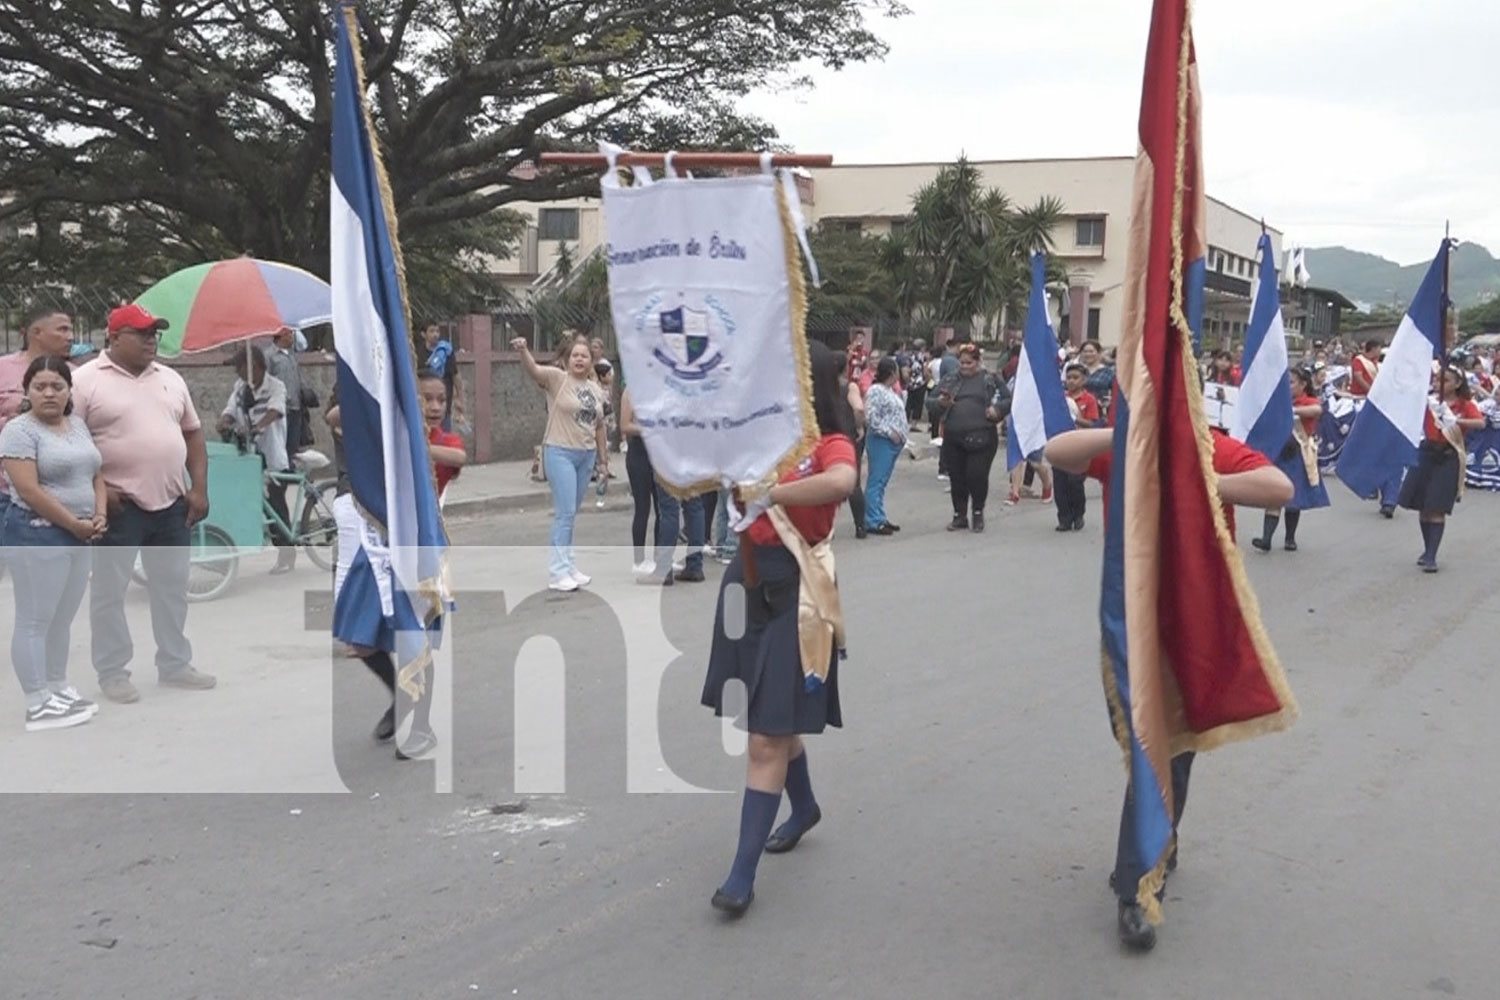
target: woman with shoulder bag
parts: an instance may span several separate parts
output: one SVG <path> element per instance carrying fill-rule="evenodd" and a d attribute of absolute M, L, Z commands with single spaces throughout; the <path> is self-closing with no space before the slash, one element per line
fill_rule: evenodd
<path fill-rule="evenodd" d="M 982 367 L 980 347 L 967 342 L 958 348 L 959 371 L 939 384 L 939 403 L 943 425 L 942 458 L 951 481 L 951 494 L 954 516 L 947 530 L 984 531 L 984 509 L 989 490 L 989 475 L 998 447 L 998 423 L 1003 419 L 1004 391 L 998 379 Z"/>

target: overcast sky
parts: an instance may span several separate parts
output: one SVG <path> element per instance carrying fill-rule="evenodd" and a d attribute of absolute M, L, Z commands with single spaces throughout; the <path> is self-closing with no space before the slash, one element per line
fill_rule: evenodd
<path fill-rule="evenodd" d="M 1193 24 L 1204 96 L 1205 164 L 1210 194 L 1283 230 L 1288 244 L 1351 246 L 1407 263 L 1432 258 L 1449 218 L 1456 237 L 1481 243 L 1500 256 L 1500 2 L 1485 0 L 1198 0 Z M 761 94 L 747 102 L 800 150 L 832 153 L 842 163 L 949 160 L 964 150 L 975 160 L 1132 154 L 1151 0 L 908 0 L 909 17 L 876 24 L 891 49 L 885 62 L 817 74 L 812 92 Z"/>

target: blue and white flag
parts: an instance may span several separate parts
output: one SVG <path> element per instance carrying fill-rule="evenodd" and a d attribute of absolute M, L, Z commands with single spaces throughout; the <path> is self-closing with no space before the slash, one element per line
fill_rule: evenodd
<path fill-rule="evenodd" d="M 1259 240 L 1260 272 L 1253 295 L 1244 351 L 1241 386 L 1231 418 L 1230 435 L 1274 462 L 1292 436 L 1294 419 L 1292 398 L 1289 383 L 1289 362 L 1271 239 L 1264 233 Z"/>
<path fill-rule="evenodd" d="M 1401 322 L 1364 404 L 1358 413 L 1337 465 L 1337 476 L 1360 497 L 1368 497 L 1399 470 L 1416 464 L 1428 406 L 1433 360 L 1443 352 L 1445 301 L 1444 278 L 1450 241 L 1445 239 Z"/>
<path fill-rule="evenodd" d="M 414 701 L 423 698 L 423 675 L 430 658 L 429 632 L 448 605 L 444 571 L 447 543 L 432 471 L 408 327 L 404 283 L 394 215 L 364 102 L 363 75 L 352 8 L 341 5 L 335 15 L 336 64 L 333 89 L 331 224 L 331 283 L 339 410 L 352 497 L 366 518 L 385 534 L 395 586 L 392 618 L 400 686 Z"/>
<path fill-rule="evenodd" d="M 1027 319 L 1013 392 L 1010 429 L 1007 438 L 1007 467 L 1012 468 L 1045 446 L 1048 439 L 1075 427 L 1076 423 L 1070 412 L 1058 365 L 1059 344 L 1050 322 L 1045 291 L 1045 255 L 1036 252 L 1031 258 L 1032 280 Z"/>

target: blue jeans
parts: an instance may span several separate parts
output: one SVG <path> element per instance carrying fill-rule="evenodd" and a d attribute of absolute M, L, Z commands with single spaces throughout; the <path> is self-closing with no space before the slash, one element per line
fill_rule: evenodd
<path fill-rule="evenodd" d="M 127 499 L 121 510 L 110 515 L 107 533 L 95 547 L 93 578 L 90 592 L 93 665 L 101 680 L 114 675 L 129 675 L 127 668 L 133 656 L 133 644 L 123 604 L 138 552 L 147 578 L 151 619 L 157 651 L 155 660 L 159 678 L 169 677 L 192 667 L 192 648 L 185 635 L 192 531 L 187 524 L 187 501 L 182 497 L 160 511 L 146 511 Z"/>
<path fill-rule="evenodd" d="M 865 494 L 866 512 L 864 527 L 871 530 L 879 527 L 887 521 L 884 505 L 884 495 L 902 450 L 902 445 L 887 438 L 873 434 L 867 436 L 866 447 L 869 469 Z"/>
<path fill-rule="evenodd" d="M 730 490 L 721 488 L 718 495 L 714 522 L 713 543 L 718 555 L 722 558 L 732 559 L 738 552 L 740 536 L 729 528 L 729 510 Z"/>
<path fill-rule="evenodd" d="M 18 505 L 7 505 L 5 520 L 5 541 L 10 550 L 8 559 L 15 593 L 15 623 L 10 648 L 15 672 L 31 707 L 43 703 L 50 690 L 59 690 L 65 685 L 72 624 L 87 588 L 92 559 L 92 547 Z"/>
<path fill-rule="evenodd" d="M 573 548 L 573 537 L 576 514 L 584 501 L 596 456 L 595 450 L 565 448 L 549 444 L 543 447 L 543 462 L 554 505 L 554 519 L 550 540 L 549 574 L 552 582 L 557 582 L 577 572 Z"/>
<path fill-rule="evenodd" d="M 656 529 L 656 563 L 659 573 L 669 573 L 680 527 L 685 522 L 687 538 L 686 570 L 702 571 L 703 554 L 702 549 L 706 539 L 706 525 L 702 496 L 696 496 L 684 501 L 679 501 L 658 484 L 656 488 L 658 511 Z"/>

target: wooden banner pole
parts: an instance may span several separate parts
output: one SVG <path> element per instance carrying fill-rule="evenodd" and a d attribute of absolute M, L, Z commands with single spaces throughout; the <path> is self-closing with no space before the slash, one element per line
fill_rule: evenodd
<path fill-rule="evenodd" d="M 761 154 L 728 152 L 682 152 L 671 154 L 674 168 L 689 170 L 696 168 L 758 168 L 761 164 Z M 607 168 L 608 158 L 597 153 L 544 152 L 538 157 L 541 165 Z M 830 167 L 833 163 L 832 154 L 771 154 L 771 167 Z M 651 152 L 647 153 L 622 153 L 616 159 L 616 165 L 622 167 L 664 167 L 668 153 Z"/>

